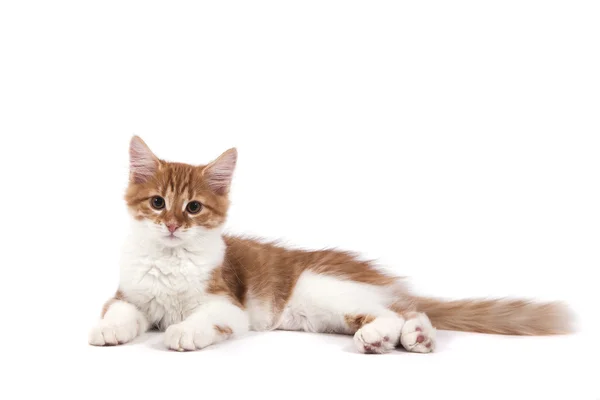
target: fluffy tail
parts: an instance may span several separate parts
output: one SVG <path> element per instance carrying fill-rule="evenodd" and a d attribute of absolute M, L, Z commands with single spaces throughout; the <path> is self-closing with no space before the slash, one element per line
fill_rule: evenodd
<path fill-rule="evenodd" d="M 572 333 L 571 314 L 568 308 L 560 303 L 538 303 L 530 301 L 505 299 L 495 300 L 468 300 L 446 301 L 430 298 L 416 297 L 417 310 L 426 313 L 436 329 L 512 335 L 551 335 Z"/>

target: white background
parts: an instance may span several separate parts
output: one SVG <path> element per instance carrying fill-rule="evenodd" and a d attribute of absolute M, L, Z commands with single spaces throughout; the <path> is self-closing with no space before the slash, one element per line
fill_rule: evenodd
<path fill-rule="evenodd" d="M 2 187 L 1 321 L 3 378 L 7 398 L 56 395 L 69 398 L 331 398 L 592 399 L 600 396 L 591 379 L 598 364 L 598 281 L 600 226 L 600 13 L 597 1 L 300 1 L 149 2 L 3 2 L 0 6 L 0 155 Z M 278 332 L 252 335 L 199 352 L 182 354 L 164 351 L 160 335 L 149 335 L 131 345 L 115 348 L 91 348 L 86 337 L 103 303 L 117 287 L 119 247 L 129 225 L 123 199 L 127 179 L 127 145 L 132 134 L 139 134 L 162 159 L 204 164 L 232 145 L 240 150 L 228 227 L 231 232 L 251 233 L 305 247 L 335 246 L 358 251 L 407 276 L 423 294 L 451 297 L 519 296 L 568 301 L 579 317 L 579 333 L 569 337 L 519 338 L 440 332 L 438 353 L 427 355 L 398 352 L 380 357 L 358 355 L 347 337 Z"/>

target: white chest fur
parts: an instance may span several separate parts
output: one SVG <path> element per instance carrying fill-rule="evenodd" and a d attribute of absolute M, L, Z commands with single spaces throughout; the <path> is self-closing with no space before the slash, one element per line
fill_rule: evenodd
<path fill-rule="evenodd" d="M 211 278 L 213 270 L 221 264 L 224 256 L 225 245 L 219 233 L 201 238 L 191 246 L 166 247 L 155 242 L 134 234 L 127 241 L 123 249 L 120 278 L 120 289 L 147 317 L 150 323 L 162 329 L 185 319 L 200 305 L 206 302 L 209 296 L 206 292 L 206 288 Z"/>

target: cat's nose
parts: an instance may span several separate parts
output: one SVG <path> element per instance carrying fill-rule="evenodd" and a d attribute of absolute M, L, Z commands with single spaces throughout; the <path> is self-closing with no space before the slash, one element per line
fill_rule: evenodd
<path fill-rule="evenodd" d="M 172 233 L 176 231 L 180 226 L 176 224 L 172 223 L 167 223 L 166 226 L 168 229 L 170 233 Z"/>

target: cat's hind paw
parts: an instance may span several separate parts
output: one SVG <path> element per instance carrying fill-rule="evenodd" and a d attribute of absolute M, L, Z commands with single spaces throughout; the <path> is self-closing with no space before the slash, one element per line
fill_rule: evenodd
<path fill-rule="evenodd" d="M 386 353 L 395 348 L 402 324 L 402 319 L 376 318 L 376 319 L 360 328 L 354 335 L 354 341 L 357 348 L 360 352 L 370 354 L 379 354 Z"/>
<path fill-rule="evenodd" d="M 411 352 L 427 353 L 432 352 L 435 348 L 435 341 L 436 331 L 426 314 L 422 313 L 412 313 L 409 317 L 408 315 L 402 330 L 400 341 L 403 347 L 407 350 Z"/>

